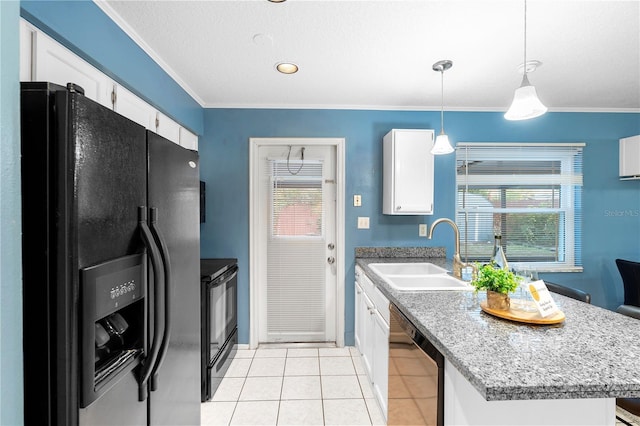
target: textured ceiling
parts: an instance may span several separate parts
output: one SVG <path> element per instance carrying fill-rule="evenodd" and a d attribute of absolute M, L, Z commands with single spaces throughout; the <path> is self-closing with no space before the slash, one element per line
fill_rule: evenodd
<path fill-rule="evenodd" d="M 441 59 L 452 59 L 453 67 L 444 74 L 445 109 L 505 111 L 522 79 L 517 69 L 523 61 L 523 1 L 509 0 L 389 0 L 385 1 L 289 0 L 283 3 L 271 3 L 265 0 L 200 1 L 95 1 L 204 107 L 408 109 L 440 109 L 440 74 L 432 70 L 432 64 Z M 541 99 L 553 111 L 640 111 L 640 0 L 527 0 L 527 60 L 540 60 L 544 64 L 529 76 Z M 275 72 L 275 65 L 283 60 L 299 64 L 300 71 L 292 76 Z"/>

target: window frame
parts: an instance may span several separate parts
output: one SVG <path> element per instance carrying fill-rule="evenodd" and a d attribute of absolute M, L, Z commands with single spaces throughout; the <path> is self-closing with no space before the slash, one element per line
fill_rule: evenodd
<path fill-rule="evenodd" d="M 475 187 L 482 186 L 477 184 L 470 185 L 468 175 L 458 173 L 459 164 L 471 160 L 486 160 L 509 161 L 522 156 L 524 150 L 527 160 L 559 161 L 561 170 L 560 175 L 522 175 L 524 179 L 515 181 L 525 185 L 551 183 L 555 181 L 555 186 L 560 188 L 560 206 L 556 208 L 486 208 L 485 212 L 497 214 L 522 213 L 539 213 L 554 212 L 559 214 L 558 237 L 565 236 L 558 239 L 558 249 L 563 254 L 558 256 L 563 261 L 518 261 L 510 262 L 511 266 L 534 268 L 539 271 L 554 272 L 579 272 L 583 270 L 579 253 L 581 253 L 581 229 L 576 229 L 576 215 L 579 215 L 579 224 L 581 224 L 582 196 L 576 206 L 577 191 L 582 189 L 582 159 L 585 143 L 458 143 L 456 147 L 456 180 L 455 219 L 457 224 L 461 223 L 466 213 L 483 211 L 476 208 L 462 207 L 459 194 L 463 187 L 467 189 L 471 186 Z M 514 186 L 513 181 L 507 181 L 506 175 L 496 175 L 479 180 L 486 180 L 486 187 L 490 188 Z M 461 256 L 465 259 L 467 254 L 465 248 L 467 243 L 465 235 L 461 235 Z M 576 168 L 575 155 L 580 155 L 580 160 Z M 478 261 L 488 260 L 479 257 Z M 512 175 L 507 178 L 513 179 Z M 472 156 L 467 155 L 471 152 Z"/>

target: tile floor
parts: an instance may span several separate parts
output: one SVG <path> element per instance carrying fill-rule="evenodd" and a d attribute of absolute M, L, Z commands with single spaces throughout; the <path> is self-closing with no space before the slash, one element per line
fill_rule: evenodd
<path fill-rule="evenodd" d="M 261 348 L 255 350 L 239 350 L 229 369 L 211 401 L 201 404 L 201 422 L 202 426 L 215 425 L 384 425 L 385 421 L 370 386 L 358 351 L 352 347 L 338 348 Z"/>
<path fill-rule="evenodd" d="M 342 348 L 269 348 L 254 350 L 239 350 L 220 386 L 210 401 L 201 404 L 201 426 L 220 425 L 386 425 L 366 375 L 358 351 L 352 347 Z M 640 418 L 617 407 L 617 415 L 625 421 L 616 421 L 616 426 L 640 426 Z"/>

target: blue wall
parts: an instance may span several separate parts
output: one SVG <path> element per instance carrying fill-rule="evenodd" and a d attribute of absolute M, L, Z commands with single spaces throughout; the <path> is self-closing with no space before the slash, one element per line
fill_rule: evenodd
<path fill-rule="evenodd" d="M 90 63 L 172 118 L 197 134 L 203 134 L 203 108 L 192 98 L 106 15 L 95 3 L 89 0 L 59 1 L 61 0 L 35 1 L 21 1 L 21 15 L 27 20 Z"/>
<path fill-rule="evenodd" d="M 0 1 L 0 129 L 0 220 L 0 385 L 0 425 L 19 425 L 23 423 L 22 334 L 22 297 L 20 192 L 20 173 L 19 70 L 18 18 L 19 4 L 13 1 Z"/>
<path fill-rule="evenodd" d="M 249 341 L 248 245 L 249 213 L 249 137 L 346 137 L 346 301 L 345 342 L 353 343 L 353 298 L 354 248 L 358 246 L 445 246 L 450 257 L 453 243 L 452 231 L 438 229 L 431 241 L 417 236 L 419 223 L 431 224 L 438 217 L 454 218 L 455 190 L 455 160 L 453 155 L 437 157 L 435 165 L 435 215 L 396 217 L 381 214 L 381 142 L 383 135 L 393 128 L 439 128 L 439 112 L 312 110 L 206 109 L 205 114 L 205 132 L 200 142 L 201 177 L 207 184 L 207 222 L 201 228 L 201 251 L 203 257 L 238 257 L 241 269 L 239 280 L 239 337 L 242 344 Z M 619 181 L 618 176 L 618 138 L 640 134 L 640 114 L 586 113 L 551 113 L 531 121 L 511 122 L 504 120 L 502 113 L 448 112 L 445 117 L 449 136 L 453 141 L 482 142 L 585 142 L 584 169 L 583 273 L 544 274 L 544 278 L 580 288 L 592 294 L 594 304 L 613 309 L 621 303 L 623 294 L 621 281 L 613 260 L 618 257 L 640 260 L 640 181 Z M 357 216 L 370 216 L 372 227 L 368 230 L 356 230 Z M 351 201 L 354 194 L 362 194 L 362 207 L 353 207 Z"/>

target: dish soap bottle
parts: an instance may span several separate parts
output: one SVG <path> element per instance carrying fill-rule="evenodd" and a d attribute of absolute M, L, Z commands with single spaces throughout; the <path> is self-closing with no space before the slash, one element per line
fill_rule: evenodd
<path fill-rule="evenodd" d="M 494 235 L 494 244 L 493 253 L 491 258 L 491 262 L 495 262 L 495 263 L 499 268 L 507 270 L 509 269 L 508 262 L 504 253 L 502 246 L 501 235 Z"/>

